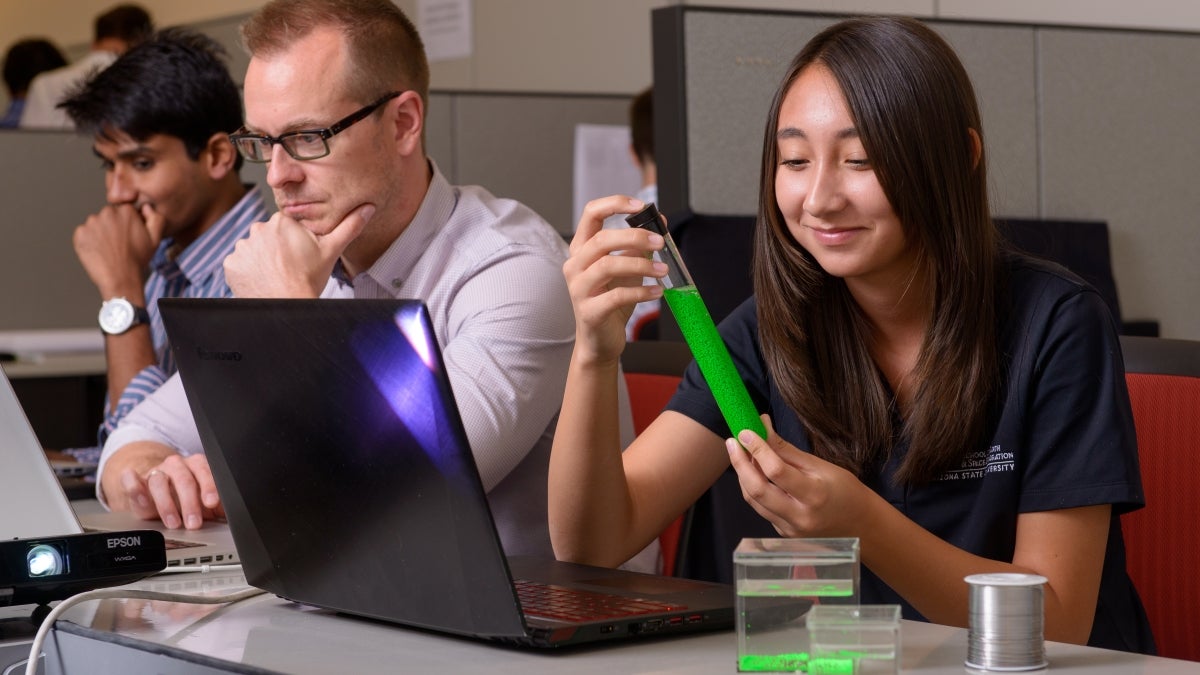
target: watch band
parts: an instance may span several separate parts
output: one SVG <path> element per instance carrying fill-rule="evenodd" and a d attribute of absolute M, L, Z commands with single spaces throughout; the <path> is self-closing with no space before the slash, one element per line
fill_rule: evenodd
<path fill-rule="evenodd" d="M 130 303 L 134 311 L 134 319 L 129 328 L 140 325 L 149 324 L 150 322 L 150 316 L 148 311 L 146 308 Z"/>

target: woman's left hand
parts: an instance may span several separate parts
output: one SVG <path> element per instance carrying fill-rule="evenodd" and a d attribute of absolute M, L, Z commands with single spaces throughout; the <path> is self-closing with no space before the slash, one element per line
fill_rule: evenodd
<path fill-rule="evenodd" d="M 784 537 L 831 537 L 856 536 L 864 513 L 860 513 L 870 500 L 864 498 L 863 492 L 874 494 L 860 480 L 847 470 L 800 450 L 777 435 L 768 416 L 762 415 L 769 436 L 765 440 L 748 430 L 740 432 L 738 440 L 727 439 L 726 444 L 732 466 L 737 471 L 744 499 Z"/>

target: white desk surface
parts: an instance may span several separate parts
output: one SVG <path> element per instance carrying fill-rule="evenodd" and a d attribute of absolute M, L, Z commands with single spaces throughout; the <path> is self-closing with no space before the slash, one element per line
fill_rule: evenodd
<path fill-rule="evenodd" d="M 52 354 L 38 355 L 32 358 L 27 356 L 2 363 L 3 369 L 9 379 L 51 377 L 68 377 L 98 375 L 105 375 L 107 366 L 104 351 L 97 352 Z"/>
<path fill-rule="evenodd" d="M 558 652 L 513 649 L 353 618 L 299 605 L 265 594 L 231 606 L 198 605 L 130 600 L 89 601 L 67 611 L 57 626 L 57 652 L 66 673 L 97 672 L 96 666 L 115 663 L 101 659 L 105 650 L 128 652 L 158 659 L 127 667 L 141 671 L 152 662 L 155 672 L 273 672 L 298 674 L 423 672 L 612 675 L 620 673 L 735 673 L 736 641 L 733 631 L 601 645 Z M 1166 659 L 1056 643 L 1046 643 L 1051 672 L 1107 675 L 1200 673 L 1200 663 Z M 902 628 L 903 672 L 963 675 L 967 636 L 966 630 L 905 620 Z M 219 596 L 244 588 L 241 574 L 213 573 L 157 577 L 130 585 L 134 588 Z"/>
<path fill-rule="evenodd" d="M 0 352 L 18 356 L 15 361 L 3 362 L 4 371 L 9 378 L 67 376 L 103 374 L 107 371 L 104 356 L 105 343 L 103 335 L 97 327 L 90 328 L 46 330 L 0 330 Z"/>

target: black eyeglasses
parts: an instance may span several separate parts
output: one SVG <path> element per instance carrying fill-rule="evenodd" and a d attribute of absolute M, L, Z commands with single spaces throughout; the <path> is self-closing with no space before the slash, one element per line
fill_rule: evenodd
<path fill-rule="evenodd" d="M 404 92 L 391 92 L 342 119 L 327 128 L 295 131 L 282 134 L 278 137 L 240 132 L 229 135 L 230 139 L 244 159 L 251 162 L 261 163 L 270 162 L 272 145 L 280 144 L 293 159 L 303 161 L 316 159 L 327 156 L 330 152 L 327 140 L 368 116 L 378 108 L 392 99 L 399 96 Z"/>

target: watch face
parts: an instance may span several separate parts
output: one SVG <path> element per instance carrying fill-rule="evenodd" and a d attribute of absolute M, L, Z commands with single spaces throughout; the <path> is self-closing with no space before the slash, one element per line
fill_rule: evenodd
<path fill-rule="evenodd" d="M 130 328 L 134 320 L 134 310 L 131 304 L 126 300 L 120 298 L 106 301 L 102 306 L 99 318 L 101 328 L 106 332 L 116 334 L 124 332 Z"/>

